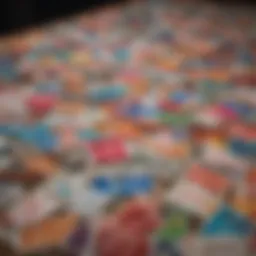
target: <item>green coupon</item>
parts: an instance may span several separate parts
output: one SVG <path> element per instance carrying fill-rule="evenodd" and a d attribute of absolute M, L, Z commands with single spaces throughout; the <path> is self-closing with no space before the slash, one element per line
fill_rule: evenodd
<path fill-rule="evenodd" d="M 221 83 L 211 80 L 205 80 L 207 81 L 202 81 L 202 82 L 198 84 L 198 87 L 199 91 L 203 97 L 207 101 L 213 101 L 217 99 L 221 93 L 229 88 L 229 84 L 225 83 Z"/>
<path fill-rule="evenodd" d="M 187 113 L 162 113 L 161 116 L 161 121 L 165 124 L 167 124 L 177 126 L 182 126 L 182 127 L 190 125 L 192 121 L 192 115 L 191 115 Z"/>
<path fill-rule="evenodd" d="M 184 213 L 178 212 L 174 212 L 170 214 L 170 215 L 166 220 L 162 227 L 159 230 L 157 234 L 157 237 L 161 240 L 167 241 L 171 241 L 173 242 L 178 240 L 185 235 L 188 231 L 188 221 L 187 217 Z"/>

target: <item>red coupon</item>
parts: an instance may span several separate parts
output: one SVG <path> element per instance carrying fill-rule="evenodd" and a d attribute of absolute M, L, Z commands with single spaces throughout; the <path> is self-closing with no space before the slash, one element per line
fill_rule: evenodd
<path fill-rule="evenodd" d="M 34 95 L 28 99 L 27 104 L 28 107 L 33 114 L 44 114 L 50 111 L 54 106 L 56 102 L 56 98 L 54 96 L 48 95 Z"/>
<path fill-rule="evenodd" d="M 255 140 L 256 138 L 256 130 L 254 126 L 252 126 L 241 124 L 235 124 L 237 125 L 232 126 L 230 130 L 230 134 L 233 136 L 237 137 L 241 137 L 245 139 L 251 140 Z"/>
<path fill-rule="evenodd" d="M 158 226 L 160 223 L 160 218 L 157 205 L 155 203 L 148 200 L 141 198 L 143 199 L 136 199 L 129 202 L 123 205 L 117 215 L 119 223 L 123 226 L 126 226 L 131 228 L 141 234 L 148 234 L 155 230 Z"/>
<path fill-rule="evenodd" d="M 161 102 L 159 107 L 164 111 L 171 112 L 175 112 L 179 110 L 180 110 L 181 106 L 180 108 L 180 104 L 174 102 L 168 101 L 163 101 Z"/>
<path fill-rule="evenodd" d="M 128 157 L 128 152 L 126 148 L 125 143 L 120 139 L 113 138 L 109 139 L 104 139 L 102 140 L 89 142 L 88 147 L 88 149 L 95 161 L 99 163 L 109 162 L 113 163 L 114 162 L 118 162 L 124 160 Z"/>
<path fill-rule="evenodd" d="M 139 198 L 126 203 L 120 209 L 117 214 L 118 215 L 108 217 L 99 225 L 96 237 L 96 247 L 97 255 L 102 256 L 114 256 L 118 255 L 127 256 L 144 256 L 149 255 L 150 249 L 150 243 L 149 234 L 155 230 L 158 227 L 159 221 L 158 209 L 154 202 L 150 201 L 145 198 Z"/>
<path fill-rule="evenodd" d="M 256 168 L 253 168 L 249 173 L 247 177 L 247 181 L 249 194 L 250 210 L 250 217 L 255 220 L 256 220 Z"/>
<path fill-rule="evenodd" d="M 220 194 L 224 192 L 228 189 L 229 185 L 229 183 L 227 179 L 223 176 L 217 173 L 211 171 L 205 168 L 198 166 L 193 166 L 189 171 L 186 176 L 187 179 L 193 182 L 214 193 L 218 193 Z"/>
<path fill-rule="evenodd" d="M 225 120 L 228 120 L 233 121 L 238 119 L 238 116 L 236 112 L 223 106 L 220 106 L 219 108 L 218 106 L 216 110 L 217 112 L 221 117 L 222 118 Z"/>
<path fill-rule="evenodd" d="M 149 245 L 149 241 L 148 237 L 140 236 L 136 231 L 131 229 L 127 227 L 124 227 L 118 223 L 116 219 L 112 217 L 107 217 L 99 227 L 96 238 L 96 254 L 99 256 L 114 256 L 118 255 L 127 256 L 145 256 L 149 255 L 150 246 Z"/>

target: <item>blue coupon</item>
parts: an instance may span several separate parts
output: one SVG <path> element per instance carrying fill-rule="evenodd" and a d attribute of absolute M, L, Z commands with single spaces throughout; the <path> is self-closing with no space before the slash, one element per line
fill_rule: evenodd
<path fill-rule="evenodd" d="M 41 150 L 45 152 L 48 152 L 54 150 L 57 144 L 57 138 L 54 134 L 49 128 L 49 127 L 42 124 L 38 125 L 30 126 L 26 126 L 19 130 L 18 134 L 20 139 L 25 142 L 35 146 L 39 148 Z"/>
<path fill-rule="evenodd" d="M 245 217 L 241 215 L 229 207 L 227 206 L 223 206 L 220 210 L 205 223 L 202 229 L 201 234 L 205 236 L 220 236 L 241 237 L 246 237 L 250 235 L 253 230 L 253 227 L 251 222 Z"/>
<path fill-rule="evenodd" d="M 123 96 L 126 92 L 126 90 L 124 87 L 120 86 L 105 86 L 107 87 L 98 88 L 94 88 L 90 91 L 89 92 L 89 98 L 95 101 L 106 101 L 118 99 Z"/>
<path fill-rule="evenodd" d="M 94 178 L 93 182 L 92 183 L 92 187 L 100 192 L 107 194 L 110 194 L 118 196 L 131 196 L 148 193 L 152 190 L 153 186 L 154 185 L 153 180 L 150 176 L 146 175 L 142 174 L 144 175 L 140 175 L 117 177 L 111 177 L 101 176 Z"/>

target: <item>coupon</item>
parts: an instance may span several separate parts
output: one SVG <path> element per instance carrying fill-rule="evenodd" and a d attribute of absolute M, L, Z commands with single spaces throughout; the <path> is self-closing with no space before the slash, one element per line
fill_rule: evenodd
<path fill-rule="evenodd" d="M 15 227 L 19 227 L 29 225 L 38 222 L 52 213 L 60 207 L 60 203 L 49 191 L 44 188 L 40 188 L 36 190 L 25 196 L 16 204 L 11 208 L 8 214 L 12 225 Z"/>
<path fill-rule="evenodd" d="M 18 241 L 17 246 L 20 252 L 32 252 L 46 248 L 52 248 L 57 246 L 61 246 L 72 233 L 75 229 L 78 223 L 79 219 L 77 215 L 73 214 L 66 214 L 54 217 L 50 217 L 44 220 L 33 226 L 22 229 L 19 233 L 19 237 Z"/>
<path fill-rule="evenodd" d="M 182 180 L 172 189 L 168 192 L 166 196 L 166 200 L 170 203 L 183 209 L 199 215 L 199 216 L 206 217 L 210 215 L 216 208 L 220 202 L 218 197 L 215 196 L 205 189 L 192 182 L 188 180 Z"/>
<path fill-rule="evenodd" d="M 205 238 L 201 238 L 201 247 L 199 251 L 198 252 L 197 256 L 203 256 L 207 255 L 212 256 L 245 256 L 249 255 L 248 245 L 248 241 L 245 239 L 241 239 L 229 237 L 224 237 L 220 238 L 209 239 Z"/>

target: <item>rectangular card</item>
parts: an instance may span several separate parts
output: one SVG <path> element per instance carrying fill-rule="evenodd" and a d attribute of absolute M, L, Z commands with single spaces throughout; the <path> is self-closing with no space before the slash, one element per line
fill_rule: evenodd
<path fill-rule="evenodd" d="M 232 179 L 234 174 L 235 178 L 237 176 L 241 177 L 246 174 L 246 170 L 248 169 L 249 163 L 246 159 L 232 155 L 230 152 L 220 147 L 218 147 L 214 145 L 206 145 L 203 147 L 202 158 L 203 162 L 204 162 L 210 166 L 217 168 L 224 169 L 222 168 L 229 169 L 229 170 L 230 175 L 228 176 Z"/>
<path fill-rule="evenodd" d="M 246 240 L 242 239 L 223 237 L 225 238 L 214 238 L 194 237 L 189 237 L 188 239 L 184 239 L 181 244 L 182 252 L 184 256 L 240 256 L 249 256 L 247 243 Z"/>
<path fill-rule="evenodd" d="M 74 214 L 66 214 L 62 216 L 53 217 L 46 219 L 41 222 L 30 227 L 24 229 L 20 231 L 19 238 L 19 250 L 25 252 L 39 250 L 42 248 L 48 248 L 52 247 L 59 246 L 65 241 L 75 228 L 78 222 L 78 216 Z"/>
<path fill-rule="evenodd" d="M 28 172 L 31 172 L 39 174 L 43 176 L 50 176 L 54 174 L 59 170 L 55 163 L 48 158 L 47 156 L 41 155 L 34 155 L 36 156 L 31 156 L 29 159 L 28 157 L 24 159 L 25 165 L 26 169 L 27 167 Z"/>
<path fill-rule="evenodd" d="M 229 238 L 216 238 L 212 239 L 201 238 L 201 249 L 197 256 L 206 256 L 204 255 L 211 256 L 248 256 L 248 244 L 246 240 L 245 239 Z"/>
<path fill-rule="evenodd" d="M 6 184 L 0 184 L 0 208 L 4 208 L 4 207 L 13 203 L 14 201 L 18 201 L 23 195 L 24 191 L 20 185 Z"/>
<path fill-rule="evenodd" d="M 204 217 L 209 216 L 215 209 L 218 205 L 219 203 L 219 199 L 208 191 L 202 187 L 198 186 L 196 183 L 186 180 L 181 180 L 167 195 L 167 200 L 171 203 L 191 212 L 196 213 Z"/>
<path fill-rule="evenodd" d="M 111 196 L 100 193 L 94 190 L 90 190 L 86 188 L 78 188 L 73 191 L 72 199 L 71 197 L 70 204 L 70 209 L 82 215 L 82 216 L 86 216 L 90 218 L 94 218 L 99 216 L 103 213 L 105 209 L 107 204 L 109 203 L 112 198 Z"/>
<path fill-rule="evenodd" d="M 191 181 L 195 183 L 212 193 L 217 194 L 221 194 L 225 192 L 227 190 L 229 186 L 229 182 L 227 178 L 217 173 L 202 167 L 194 165 L 188 172 L 187 171 L 186 178 Z"/>
<path fill-rule="evenodd" d="M 11 224 L 16 227 L 30 225 L 36 222 L 41 220 L 56 210 L 60 207 L 60 203 L 49 191 L 44 188 L 40 188 L 35 191 L 23 197 L 17 204 L 13 206 L 9 212 L 9 216 L 11 221 Z"/>

